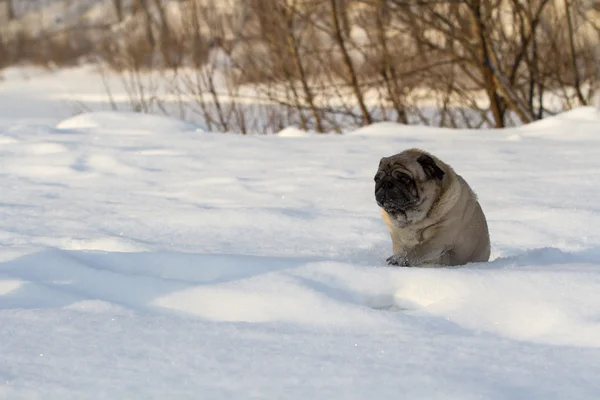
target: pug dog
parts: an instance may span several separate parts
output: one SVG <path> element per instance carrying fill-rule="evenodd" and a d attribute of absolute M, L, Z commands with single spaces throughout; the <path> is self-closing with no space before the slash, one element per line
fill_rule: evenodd
<path fill-rule="evenodd" d="M 392 240 L 393 255 L 387 259 L 388 264 L 400 266 L 456 266 L 474 262 L 488 262 L 490 255 L 490 238 L 486 219 L 476 195 L 467 182 L 448 165 L 433 155 L 419 149 L 408 149 L 392 156 L 382 158 L 375 176 L 375 197 Z"/>

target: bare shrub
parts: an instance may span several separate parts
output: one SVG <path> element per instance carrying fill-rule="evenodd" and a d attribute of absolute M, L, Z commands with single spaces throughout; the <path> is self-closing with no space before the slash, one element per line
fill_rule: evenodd
<path fill-rule="evenodd" d="M 579 0 L 307 0 L 110 0 L 106 25 L 93 24 L 85 18 L 73 26 L 32 32 L 19 25 L 20 14 L 10 22 L 11 29 L 0 28 L 0 61 L 4 66 L 20 62 L 65 65 L 92 58 L 108 66 L 118 75 L 128 97 L 127 108 L 145 112 L 162 112 L 203 122 L 209 130 L 244 133 L 273 132 L 290 125 L 318 132 L 334 132 L 389 119 L 400 123 L 456 127 L 501 127 L 528 123 L 560 111 L 591 103 L 598 94 L 600 79 L 600 12 L 595 2 Z"/>

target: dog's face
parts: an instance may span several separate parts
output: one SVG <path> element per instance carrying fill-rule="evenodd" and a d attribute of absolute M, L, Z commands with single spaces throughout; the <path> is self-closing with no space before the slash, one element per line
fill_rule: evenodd
<path fill-rule="evenodd" d="M 375 197 L 378 205 L 384 209 L 387 213 L 393 216 L 401 214 L 406 216 L 407 212 L 417 209 L 426 202 L 430 204 L 439 193 L 439 189 L 444 178 L 445 172 L 436 163 L 432 157 L 416 149 L 411 149 L 389 157 L 382 158 L 375 176 Z"/>

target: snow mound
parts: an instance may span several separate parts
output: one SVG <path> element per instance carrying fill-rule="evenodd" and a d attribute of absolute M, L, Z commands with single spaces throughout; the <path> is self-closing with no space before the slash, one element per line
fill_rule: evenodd
<path fill-rule="evenodd" d="M 88 113 L 84 113 L 62 121 L 55 126 L 60 130 L 92 130 L 116 133 L 122 133 L 122 132 L 143 134 L 160 132 L 165 133 L 189 132 L 190 131 L 203 131 L 200 127 L 187 122 L 164 116 L 131 112 L 92 112 Z"/>
<path fill-rule="evenodd" d="M 589 140 L 600 141 L 600 137 L 597 127 L 600 126 L 600 109 L 589 106 L 587 107 L 581 107 L 558 114 L 554 116 L 545 118 L 514 129 L 525 137 L 535 138 L 540 137 L 545 137 L 549 139 L 561 141 L 574 141 Z"/>
<path fill-rule="evenodd" d="M 311 136 L 314 134 L 313 133 L 302 130 L 295 127 L 289 126 L 291 127 L 287 127 L 276 133 L 277 136 L 282 137 L 304 137 Z"/>
<path fill-rule="evenodd" d="M 425 126 L 408 125 L 395 122 L 377 122 L 346 133 L 346 135 L 353 136 L 394 136 L 398 137 L 399 135 L 404 137 L 408 140 L 412 140 L 416 136 L 424 134 L 439 134 L 448 131 L 457 131 L 447 128 L 437 128 Z"/>
<path fill-rule="evenodd" d="M 401 138 L 405 143 L 418 142 L 421 138 L 444 135 L 478 136 L 483 133 L 488 135 L 493 132 L 504 136 L 507 141 L 519 141 L 524 137 L 532 138 L 546 136 L 551 139 L 564 141 L 589 139 L 600 141 L 600 137 L 595 129 L 588 128 L 600 125 L 600 109 L 591 106 L 577 108 L 521 126 L 512 128 L 479 130 L 471 129 L 459 129 L 409 125 L 393 122 L 381 122 L 372 124 L 347 133 L 346 136 L 377 137 L 388 137 Z"/>
<path fill-rule="evenodd" d="M 560 120 L 570 121 L 589 122 L 600 123 L 600 108 L 590 106 L 580 107 L 561 113 L 554 117 L 548 118 L 547 120 L 557 119 Z"/>

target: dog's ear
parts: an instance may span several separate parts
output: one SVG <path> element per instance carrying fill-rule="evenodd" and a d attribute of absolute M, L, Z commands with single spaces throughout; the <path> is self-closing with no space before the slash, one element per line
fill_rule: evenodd
<path fill-rule="evenodd" d="M 417 160 L 417 161 L 421 166 L 426 174 L 430 179 L 437 179 L 441 181 L 446 173 L 437 165 L 432 157 L 426 154 L 422 154 Z"/>

